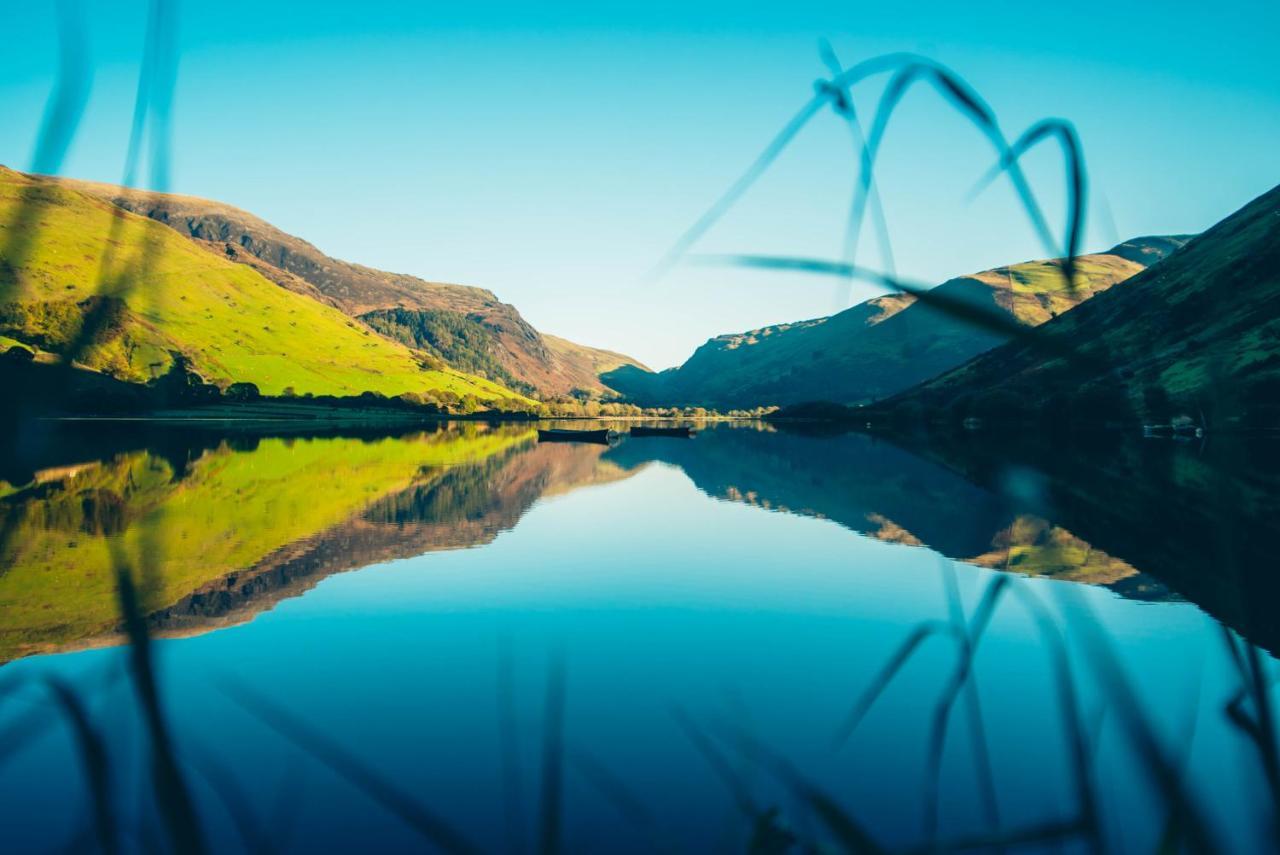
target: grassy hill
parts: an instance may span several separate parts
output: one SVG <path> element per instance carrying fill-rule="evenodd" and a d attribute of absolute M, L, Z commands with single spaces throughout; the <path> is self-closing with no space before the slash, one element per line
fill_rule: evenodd
<path fill-rule="evenodd" d="M 48 354 L 63 354 L 79 339 L 84 318 L 93 312 L 102 322 L 79 358 L 83 365 L 124 381 L 144 382 L 167 371 L 179 354 L 210 383 L 253 382 L 264 394 L 299 393 L 356 395 L 368 390 L 392 396 L 407 392 L 450 392 L 488 401 L 517 397 L 499 384 L 452 370 L 378 334 L 329 305 L 277 286 L 249 267 L 218 254 L 149 219 L 128 213 L 61 183 L 0 168 L 0 335 Z M 39 217 L 37 222 L 16 222 L 22 215 Z"/>
<path fill-rule="evenodd" d="M 876 297 L 836 315 L 713 338 L 678 368 L 655 375 L 628 368 L 606 375 L 606 380 L 637 402 L 655 404 L 700 404 L 724 408 L 790 404 L 818 399 L 857 403 L 885 397 L 934 376 L 1008 340 L 1000 334 L 971 325 L 905 294 Z M 1182 245 L 1184 238 L 1139 238 L 1104 252 L 1078 258 L 1078 287 L 1067 289 L 1057 260 L 1027 262 L 954 279 L 937 286 L 937 292 L 996 315 L 1010 316 L 1026 326 L 1039 325 L 1137 273 Z"/>
<path fill-rule="evenodd" d="M 885 411 L 974 414 L 991 421 L 1126 422 L 1166 423 L 1183 415 L 1217 428 L 1280 428 L 1280 190 L 1278 186 L 1199 236 L 1166 261 L 1043 326 L 1044 345 L 1012 342 L 884 404 Z"/>
<path fill-rule="evenodd" d="M 462 345 L 456 350 L 429 343 L 429 348 L 455 366 L 484 364 L 483 374 L 491 379 L 546 397 L 565 395 L 576 389 L 602 394 L 609 391 L 599 378 L 601 363 L 609 369 L 625 364 L 643 367 L 628 357 L 586 347 L 538 332 L 513 306 L 501 302 L 491 291 L 475 287 L 426 281 L 413 276 L 391 273 L 329 257 L 311 244 L 233 206 L 189 196 L 144 193 L 106 184 L 57 178 L 62 184 L 163 223 L 235 261 L 251 266 L 283 287 L 317 297 L 354 317 L 366 316 L 385 326 L 385 313 L 396 312 L 398 326 L 430 326 L 445 322 L 463 332 L 450 338 Z"/>
<path fill-rule="evenodd" d="M 574 379 L 575 388 L 591 389 L 591 385 L 582 385 L 580 380 L 589 377 L 594 384 L 605 385 L 602 379 L 604 375 L 626 365 L 639 370 L 649 371 L 647 367 L 630 356 L 614 351 L 584 345 L 544 332 L 542 337 L 551 351 L 560 361 L 566 374 Z"/>

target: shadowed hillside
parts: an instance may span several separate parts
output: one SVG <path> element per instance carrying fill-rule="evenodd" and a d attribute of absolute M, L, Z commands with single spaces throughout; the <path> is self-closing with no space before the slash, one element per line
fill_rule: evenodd
<path fill-rule="evenodd" d="M 426 281 L 409 275 L 390 273 L 329 257 L 308 242 L 287 233 L 253 215 L 229 205 L 193 197 L 135 191 L 113 185 L 59 178 L 67 185 L 163 223 L 235 261 L 246 264 L 286 288 L 322 298 L 353 317 L 363 316 L 381 331 L 388 332 L 387 312 L 398 309 L 401 327 L 412 327 L 415 313 L 466 330 L 465 345 L 454 349 L 446 342 L 425 337 L 416 342 L 458 367 L 467 364 L 488 366 L 485 377 L 546 396 L 564 395 L 576 389 L 599 393 L 607 391 L 598 375 L 623 365 L 640 366 L 629 357 L 569 342 L 534 329 L 514 308 L 483 288 Z M 399 340 L 414 345 L 414 339 L 396 335 Z"/>
<path fill-rule="evenodd" d="M 1075 422 L 1166 423 L 1182 415 L 1215 428 L 1280 429 L 1280 187 L 1276 187 L 1190 242 L 1170 259 L 1042 327 L 1043 341 L 1009 343 L 882 405 L 884 412 L 963 415 L 976 409 L 989 422 Z"/>
<path fill-rule="evenodd" d="M 609 383 L 639 403 L 666 405 L 698 404 L 723 408 L 783 405 L 818 399 L 857 403 L 883 398 L 940 373 L 1008 340 L 997 332 L 979 328 L 903 293 L 874 298 L 833 316 L 772 326 L 740 334 L 718 336 L 701 347 L 679 368 L 653 375 L 628 367 L 605 376 Z M 1032 261 L 949 280 L 936 288 L 936 293 L 1001 317 L 1010 316 L 1025 326 L 1039 325 L 1135 274 L 1169 254 L 1186 241 L 1179 237 L 1149 237 L 1128 241 L 1106 252 L 1078 258 L 1076 289 L 1066 288 L 1060 260 Z"/>

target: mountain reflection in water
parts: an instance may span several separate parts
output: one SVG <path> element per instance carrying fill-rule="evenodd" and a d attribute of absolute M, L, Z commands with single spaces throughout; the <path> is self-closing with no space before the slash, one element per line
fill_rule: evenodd
<path fill-rule="evenodd" d="M 1270 715 L 1248 685 L 1267 686 L 1275 663 L 1205 615 L 1274 652 L 1272 552 L 1280 492 L 1265 447 L 1119 442 L 1087 449 L 965 435 L 931 442 L 857 434 L 812 435 L 762 424 L 708 425 L 694 440 L 628 437 L 615 446 L 538 442 L 532 426 L 466 423 L 393 436 L 252 436 L 99 425 L 42 425 L 7 444 L 18 452 L 0 462 L 0 814 L 15 852 L 41 842 L 88 787 L 134 791 L 139 720 L 120 667 L 149 643 L 122 648 L 118 571 L 131 572 L 146 637 L 160 637 L 154 675 L 210 849 L 227 850 L 255 823 L 292 828 L 294 849 L 416 849 L 442 832 L 484 851 L 511 848 L 564 819 L 566 850 L 808 851 L 847 848 L 864 833 L 890 848 L 999 850 L 1010 834 L 1038 848 L 1138 841 L 1147 849 L 1177 833 L 1263 850 L 1274 839 L 1267 815 Z M 49 708 L 48 686 L 83 703 L 79 735 Z M 80 780 L 80 744 L 97 745 L 92 774 Z M 1125 679 L 1101 667 L 1108 645 L 1118 653 Z M 144 825 L 148 815 L 119 803 L 116 810 Z M 1172 751 L 1134 750 L 1148 736 Z M 305 785 L 281 769 L 306 768 Z M 1076 780 L 1071 752 L 1088 770 Z"/>
<path fill-rule="evenodd" d="M 606 457 L 630 468 L 655 459 L 680 466 L 707 495 L 771 510 L 829 519 L 857 532 L 889 542 L 933 548 L 951 558 L 1001 570 L 1107 586 L 1128 597 L 1159 600 L 1177 597 L 1156 580 L 1038 515 L 1049 514 L 1045 495 L 1012 495 L 1008 490 L 984 488 L 946 468 L 879 439 L 862 434 L 812 435 L 785 430 L 717 430 L 704 435 L 699 446 L 627 442 Z"/>
<path fill-rule="evenodd" d="M 1158 602 L 1188 597 L 1256 642 L 1276 650 L 1276 631 L 1266 609 L 1274 583 L 1261 569 L 1280 532 L 1279 484 L 1266 480 L 1267 466 L 1231 472 L 1193 449 L 1157 444 L 1113 446 L 1088 467 L 1059 449 L 1051 460 L 1011 458 L 1006 444 L 997 457 L 976 441 L 914 453 L 866 434 L 806 435 L 764 426 L 714 426 L 691 441 L 633 438 L 613 447 L 585 444 L 538 444 L 528 426 L 464 426 L 392 438 L 214 438 L 192 445 L 163 432 L 148 445 L 86 461 L 75 458 L 80 434 L 30 472 L 9 460 L 6 473 L 27 483 L 0 483 L 0 510 L 6 529 L 0 590 L 0 657 L 112 641 L 116 606 L 106 540 L 139 538 L 162 520 L 162 536 L 145 591 L 151 629 L 161 635 L 194 633 L 244 621 L 284 598 L 300 595 L 329 574 L 435 551 L 484 545 L 509 528 L 539 499 L 624 478 L 655 462 L 677 466 L 710 497 L 824 519 L 888 543 L 929 547 L 953 559 L 1015 573 L 1105 586 L 1125 597 Z M 1240 499 L 1225 516 L 1213 498 L 1225 491 Z"/>

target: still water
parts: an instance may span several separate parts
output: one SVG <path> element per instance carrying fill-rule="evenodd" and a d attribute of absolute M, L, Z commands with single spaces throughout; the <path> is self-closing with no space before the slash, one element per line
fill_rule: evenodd
<path fill-rule="evenodd" d="M 1021 843 L 1032 851 L 1145 850 L 1203 834 L 1219 849 L 1266 852 L 1275 845 L 1274 732 L 1249 726 L 1277 675 L 1274 564 L 1279 488 L 1266 452 L 1153 443 L 1053 452 L 968 439 L 930 448 L 857 434 L 805 435 L 756 424 L 712 426 L 693 439 L 627 438 L 615 446 L 538 443 L 532 427 L 466 424 L 392 437 L 252 437 L 181 431 L 37 426 L 15 436 L 1 476 L 0 661 L 0 818 L 6 852 L 93 848 L 104 837 L 95 804 L 113 817 L 109 835 L 126 852 L 168 847 L 170 813 L 155 793 L 154 738 L 120 631 L 117 573 L 130 574 L 150 638 L 160 710 L 201 841 L 209 851 L 420 851 L 441 845 L 490 851 L 797 851 Z M 881 691 L 873 691 L 914 632 L 921 639 Z M 77 728 L 59 689 L 78 699 L 85 727 Z M 1240 692 L 1251 673 L 1266 691 Z M 958 666 L 969 638 L 973 670 Z"/>

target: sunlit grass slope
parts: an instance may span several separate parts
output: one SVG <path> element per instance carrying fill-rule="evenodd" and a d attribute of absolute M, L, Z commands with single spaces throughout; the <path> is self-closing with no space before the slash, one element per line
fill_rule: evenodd
<path fill-rule="evenodd" d="M 113 185 L 59 177 L 59 184 L 159 221 L 216 252 L 227 254 L 286 288 L 310 292 L 355 318 L 374 312 L 396 313 L 398 326 L 415 326 L 415 320 L 446 321 L 464 335 L 436 336 L 426 349 L 444 357 L 449 364 L 514 388 L 534 388 L 543 396 L 569 395 L 575 388 L 596 394 L 605 391 L 598 374 L 624 364 L 644 368 L 627 356 L 572 343 L 536 330 L 515 308 L 484 288 L 428 281 L 410 275 L 387 272 L 329 256 L 310 243 L 286 232 L 250 213 L 221 202 L 183 195 L 144 193 Z M 478 366 L 474 361 L 476 344 L 484 355 Z M 407 343 L 398 330 L 391 337 Z"/>
<path fill-rule="evenodd" d="M 229 261 L 160 224 L 62 186 L 0 167 L 0 252 L 11 256 L 0 258 L 0 333 L 53 353 L 66 352 L 98 292 L 104 269 L 113 285 L 106 293 L 122 302 L 81 360 L 85 365 L 126 381 L 144 382 L 169 368 L 173 353 L 183 354 L 198 373 L 214 383 L 253 382 L 265 394 L 278 395 L 290 387 L 299 394 L 357 395 L 368 390 L 388 395 L 446 391 L 487 401 L 518 396 L 498 384 L 445 368 L 427 366 L 406 347 L 383 338 L 334 308 L 279 287 L 249 267 Z M 29 251 L 18 257 L 17 247 L 27 236 L 15 233 L 14 219 L 23 201 L 37 200 L 39 213 Z"/>
<path fill-rule="evenodd" d="M 113 547 L 131 563 L 148 612 L 171 605 L 206 583 L 248 567 L 278 549 L 343 522 L 384 496 L 439 477 L 449 466 L 482 460 L 529 439 L 533 430 L 470 430 L 370 442 L 357 439 L 263 440 L 252 451 L 236 451 L 224 446 L 204 454 L 181 476 L 166 459 L 140 450 L 105 463 L 59 473 L 18 493 L 0 499 L 0 512 L 14 528 L 0 565 L 0 661 L 34 650 L 106 634 L 118 624 Z"/>

